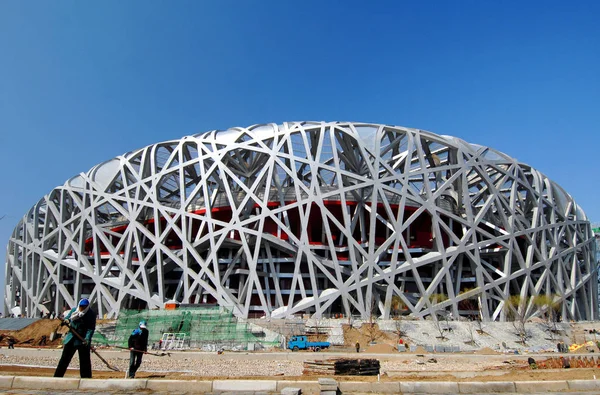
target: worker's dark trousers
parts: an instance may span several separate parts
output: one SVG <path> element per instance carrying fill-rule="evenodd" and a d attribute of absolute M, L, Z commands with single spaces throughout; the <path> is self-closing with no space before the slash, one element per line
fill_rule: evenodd
<path fill-rule="evenodd" d="M 90 347 L 85 345 L 75 346 L 73 340 L 63 346 L 63 350 L 62 355 L 54 374 L 54 377 L 63 377 L 71 360 L 75 353 L 75 351 L 78 351 L 80 366 L 80 378 L 92 378 L 92 373 L 90 355 Z"/>
<path fill-rule="evenodd" d="M 130 351 L 129 377 L 134 378 L 137 371 L 140 366 L 142 361 L 143 354 L 142 352 Z"/>

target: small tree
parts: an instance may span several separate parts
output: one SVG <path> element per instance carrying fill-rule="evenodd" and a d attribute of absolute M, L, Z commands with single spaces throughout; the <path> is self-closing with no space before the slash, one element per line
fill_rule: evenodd
<path fill-rule="evenodd" d="M 478 333 L 481 334 L 485 334 L 483 328 L 482 317 L 483 317 L 481 304 L 480 300 L 480 296 L 479 287 L 473 288 L 466 288 L 462 290 L 458 296 L 470 293 L 468 297 L 459 302 L 459 309 L 466 311 L 466 315 L 468 319 L 476 324 Z"/>
<path fill-rule="evenodd" d="M 481 335 L 487 335 L 487 334 L 484 329 L 481 311 L 481 307 L 480 306 L 478 307 L 479 313 L 475 318 L 475 322 L 477 326 L 477 332 Z"/>
<path fill-rule="evenodd" d="M 467 322 L 467 326 L 469 334 L 469 341 L 465 342 L 465 344 L 468 344 L 472 346 L 477 346 L 478 344 L 475 339 L 474 332 L 475 334 L 475 329 L 474 322 L 471 320 Z"/>
<path fill-rule="evenodd" d="M 404 327 L 403 322 L 403 317 L 401 311 L 405 309 L 406 305 L 402 299 L 397 295 L 393 295 L 391 303 L 391 310 L 395 319 L 395 324 L 394 328 L 399 341 L 406 334 L 403 328 Z"/>
<path fill-rule="evenodd" d="M 393 295 L 391 301 L 391 309 L 392 315 L 396 317 L 400 317 L 402 315 L 402 311 L 406 309 L 406 305 L 405 303 L 400 296 L 396 295 Z"/>
<path fill-rule="evenodd" d="M 445 336 L 444 328 L 441 323 L 441 319 L 447 319 L 445 312 L 446 311 L 444 311 L 436 313 L 433 317 L 432 316 L 434 325 L 437 330 L 439 334 L 438 338 L 443 341 L 448 340 L 448 337 Z M 442 315 L 439 318 L 438 315 Z"/>
<path fill-rule="evenodd" d="M 526 326 L 525 328 L 527 316 L 526 314 L 527 306 L 526 307 L 527 298 L 523 298 L 519 295 L 511 295 L 505 302 L 504 308 L 507 318 L 512 321 L 514 327 L 516 331 L 516 335 L 520 338 L 520 342 L 525 346 L 527 338 Z"/>
<path fill-rule="evenodd" d="M 374 296 L 371 301 L 368 318 L 366 325 L 366 334 L 369 339 L 370 344 L 376 341 L 381 335 L 379 328 L 377 324 L 377 304 Z"/>
<path fill-rule="evenodd" d="M 404 329 L 404 323 L 401 317 L 398 317 L 397 321 L 396 319 L 394 325 L 395 332 L 398 338 L 398 340 L 402 339 L 402 337 L 406 336 L 406 333 Z"/>
<path fill-rule="evenodd" d="M 473 295 L 465 299 L 460 302 L 460 308 L 467 311 L 467 317 L 469 320 L 469 330 L 475 326 L 478 334 L 482 335 L 487 334 L 484 330 L 482 318 L 482 312 L 481 305 L 478 299 L 478 295 Z M 472 288 L 470 289 L 466 289 L 460 294 L 464 294 L 478 288 Z"/>
<path fill-rule="evenodd" d="M 551 340 L 554 340 L 554 336 L 558 331 L 557 323 L 558 319 L 559 312 L 562 306 L 562 304 L 559 297 L 551 295 L 538 295 L 533 298 L 533 302 L 540 312 L 545 324 L 547 330 L 550 334 Z"/>
<path fill-rule="evenodd" d="M 445 336 L 444 329 L 441 324 L 440 320 L 438 316 L 439 315 L 446 320 L 446 325 L 448 328 L 448 321 L 449 317 L 446 313 L 445 309 L 436 311 L 432 315 L 433 322 L 440 335 L 438 338 L 443 341 L 449 339 Z M 435 305 L 443 302 L 448 299 L 447 295 L 443 294 L 432 294 L 429 298 L 432 305 Z"/>
<path fill-rule="evenodd" d="M 479 318 L 479 314 L 474 314 L 475 310 L 479 313 L 479 305 L 476 298 L 475 293 L 459 302 L 459 308 L 463 313 L 466 312 L 466 316 L 468 320 L 467 325 L 469 336 L 469 340 L 464 343 L 473 346 L 478 346 L 474 336 L 476 331 L 475 326 L 475 322 L 477 322 L 480 329 L 480 334 L 482 333 L 481 326 L 482 328 L 481 321 Z M 460 292 L 459 296 L 473 291 L 477 288 L 466 288 Z"/>

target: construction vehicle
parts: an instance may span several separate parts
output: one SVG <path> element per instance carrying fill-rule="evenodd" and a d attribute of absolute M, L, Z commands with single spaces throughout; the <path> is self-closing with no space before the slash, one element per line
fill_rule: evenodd
<path fill-rule="evenodd" d="M 309 342 L 307 336 L 292 336 L 287 344 L 287 348 L 293 351 L 304 350 L 312 350 L 317 352 L 322 349 L 329 348 L 331 344 L 330 342 Z"/>

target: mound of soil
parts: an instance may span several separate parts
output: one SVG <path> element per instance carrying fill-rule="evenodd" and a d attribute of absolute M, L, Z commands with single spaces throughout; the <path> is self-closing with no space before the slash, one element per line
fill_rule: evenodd
<path fill-rule="evenodd" d="M 417 347 L 413 353 L 420 354 L 425 354 L 429 352 L 425 349 L 425 348 L 421 346 L 417 346 Z"/>
<path fill-rule="evenodd" d="M 393 346 L 389 344 L 383 343 L 379 343 L 372 345 L 368 346 L 365 350 L 366 353 L 396 353 L 397 349 Z"/>
<path fill-rule="evenodd" d="M 397 336 L 380 330 L 376 323 L 372 327 L 369 323 L 365 323 L 359 328 L 355 328 L 349 325 L 342 325 L 344 337 L 345 346 L 354 348 L 357 342 L 360 344 L 361 350 L 368 346 L 372 341 L 376 341 L 378 343 L 383 343 L 393 346 L 397 343 Z"/>
<path fill-rule="evenodd" d="M 46 336 L 46 346 L 55 346 L 60 344 L 60 338 L 57 338 L 50 342 L 50 333 L 57 331 L 63 335 L 69 329 L 60 326 L 61 321 L 58 319 L 41 319 L 18 331 L 0 331 L 0 345 L 7 345 L 7 340 L 10 338 L 14 339 L 17 346 L 24 347 L 40 347 L 40 341 L 42 340 L 42 336 Z"/>
<path fill-rule="evenodd" d="M 498 352 L 488 347 L 484 347 L 474 352 L 474 354 L 485 355 L 494 355 L 499 354 Z"/>

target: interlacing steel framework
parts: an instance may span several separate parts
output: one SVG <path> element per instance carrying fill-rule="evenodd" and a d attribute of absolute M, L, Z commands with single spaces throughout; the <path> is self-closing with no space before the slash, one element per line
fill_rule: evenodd
<path fill-rule="evenodd" d="M 116 316 L 121 308 L 162 308 L 167 300 L 188 304 L 217 304 L 231 309 L 239 317 L 264 315 L 276 318 L 302 313 L 317 317 L 340 314 L 387 318 L 395 314 L 410 314 L 417 318 L 447 312 L 456 316 L 477 314 L 485 320 L 508 320 L 508 300 L 518 294 L 520 314 L 539 316 L 544 308 L 533 297 L 544 295 L 559 306 L 561 319 L 597 320 L 597 273 L 593 233 L 584 212 L 562 188 L 538 171 L 498 151 L 455 138 L 407 128 L 374 124 L 298 122 L 213 131 L 145 147 L 115 158 L 73 178 L 40 200 L 17 225 L 8 244 L 5 303 L 8 309 L 18 305 L 31 316 L 73 305 L 81 297 L 90 297 L 100 315 Z"/>

